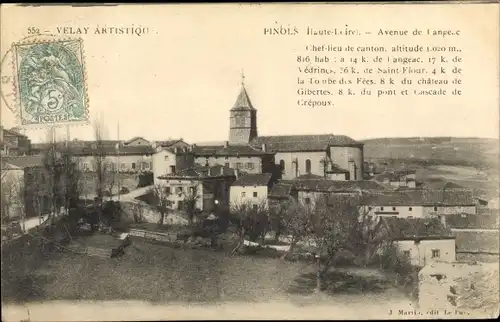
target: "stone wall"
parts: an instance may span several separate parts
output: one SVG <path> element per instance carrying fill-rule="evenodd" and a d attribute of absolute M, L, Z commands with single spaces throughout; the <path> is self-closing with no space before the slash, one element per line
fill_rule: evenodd
<path fill-rule="evenodd" d="M 160 219 L 160 213 L 150 205 L 144 202 L 140 201 L 120 201 L 124 216 L 122 219 L 125 222 L 131 223 L 135 222 L 136 218 L 140 219 L 140 222 L 154 223 L 158 223 Z M 166 215 L 164 223 L 174 225 L 184 225 L 188 224 L 188 220 L 179 214 L 170 212 Z M 134 213 L 136 217 L 134 217 Z"/>
<path fill-rule="evenodd" d="M 419 306 L 421 310 L 428 310 L 432 309 L 441 311 L 455 312 L 456 315 L 466 314 L 470 317 L 494 317 L 499 315 L 499 263 L 481 263 L 473 264 L 472 263 L 456 263 L 434 263 L 427 266 L 422 269 L 419 274 Z"/>

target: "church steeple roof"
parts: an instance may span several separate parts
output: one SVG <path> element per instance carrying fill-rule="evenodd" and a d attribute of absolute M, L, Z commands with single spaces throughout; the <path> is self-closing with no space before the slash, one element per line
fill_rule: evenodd
<path fill-rule="evenodd" d="M 241 89 L 236 101 L 233 106 L 231 110 L 255 110 L 251 102 L 247 92 L 245 88 L 244 82 L 244 78 L 245 78 L 244 74 L 242 72 L 242 76 Z"/>
<path fill-rule="evenodd" d="M 251 102 L 247 92 L 244 86 L 245 85 L 242 85 L 241 90 L 238 96 L 236 101 L 233 106 L 234 107 L 230 110 L 255 110 Z"/>

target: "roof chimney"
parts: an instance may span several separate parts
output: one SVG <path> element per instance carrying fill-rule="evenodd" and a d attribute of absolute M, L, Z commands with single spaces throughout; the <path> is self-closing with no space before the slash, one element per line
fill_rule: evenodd
<path fill-rule="evenodd" d="M 266 145 L 264 142 L 262 145 L 262 151 L 265 152 L 266 152 Z"/>
<path fill-rule="evenodd" d="M 224 168 L 225 167 L 221 166 L 220 171 L 220 175 L 223 176 L 224 176 Z"/>
<path fill-rule="evenodd" d="M 224 144 L 224 148 L 228 148 L 228 141 L 225 141 Z"/>
<path fill-rule="evenodd" d="M 211 169 L 209 166 L 208 171 L 208 176 L 211 176 Z"/>

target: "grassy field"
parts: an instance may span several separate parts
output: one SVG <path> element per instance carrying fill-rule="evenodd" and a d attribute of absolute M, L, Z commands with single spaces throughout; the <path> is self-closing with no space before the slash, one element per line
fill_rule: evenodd
<path fill-rule="evenodd" d="M 56 300 L 137 300 L 157 303 L 172 302 L 216 302 L 225 301 L 263 302 L 281 300 L 303 303 L 306 297 L 313 293 L 315 281 L 311 266 L 306 263 L 291 263 L 275 259 L 240 256 L 228 256 L 223 253 L 204 250 L 175 249 L 134 240 L 134 244 L 128 248 L 124 257 L 113 259 L 103 259 L 67 253 L 55 253 L 48 258 L 31 273 L 12 275 L 10 282 L 3 285 L 2 299 L 4 303 Z M 352 302 L 389 303 L 396 301 L 400 302 L 404 295 L 390 285 L 384 275 L 376 270 L 366 269 L 342 269 L 331 273 L 326 293 L 328 301 L 348 304 Z M 85 239 L 87 245 L 96 247 L 114 244 L 110 236 L 96 235 Z"/>

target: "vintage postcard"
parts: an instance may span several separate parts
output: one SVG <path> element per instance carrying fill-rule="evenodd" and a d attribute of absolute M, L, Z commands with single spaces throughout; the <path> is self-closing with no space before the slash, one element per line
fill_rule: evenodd
<path fill-rule="evenodd" d="M 2 321 L 240 320 L 257 319 L 351 320 L 448 319 L 494 318 L 499 316 L 499 171 L 499 6 L 497 2 L 218 4 L 11 5 L 0 6 L 1 152 Z"/>

